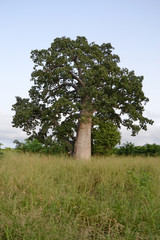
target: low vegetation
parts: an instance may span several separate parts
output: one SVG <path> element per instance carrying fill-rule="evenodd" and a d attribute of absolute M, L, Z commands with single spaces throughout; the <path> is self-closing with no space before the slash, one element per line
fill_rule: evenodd
<path fill-rule="evenodd" d="M 160 145 L 154 144 L 146 144 L 143 146 L 136 146 L 135 147 L 133 143 L 127 143 L 119 147 L 114 147 L 118 142 L 119 141 L 119 137 L 118 132 L 114 131 L 111 132 L 114 134 L 107 134 L 110 136 L 106 138 L 102 137 L 105 136 L 100 132 L 102 131 L 97 131 L 93 134 L 97 134 L 100 136 L 94 136 L 94 142 L 92 147 L 93 149 L 93 155 L 105 156 L 109 155 L 128 156 L 160 156 Z M 52 141 L 52 143 L 48 146 L 43 144 L 36 139 L 31 140 L 27 139 L 26 139 L 24 143 L 20 143 L 19 141 L 15 140 L 14 142 L 16 145 L 15 151 L 16 150 L 23 152 L 50 154 L 56 155 L 57 154 L 68 154 L 67 148 L 63 144 L 56 141 Z"/>
<path fill-rule="evenodd" d="M 17 153 L 8 151 L 0 160 L 0 239 L 5 240 L 68 240 L 76 239 L 83 240 L 95 239 L 96 240 L 142 240 L 156 240 L 160 239 L 160 203 L 159 199 L 160 195 L 160 157 L 110 157 L 92 158 L 91 162 L 74 161 L 70 158 L 66 158 L 58 156 L 45 155 L 26 153 Z"/>
<path fill-rule="evenodd" d="M 2 145 L 4 145 L 0 143 L 0 159 L 3 155 L 3 152 L 1 148 Z"/>
<path fill-rule="evenodd" d="M 127 143 L 122 146 L 121 146 L 118 148 L 113 149 L 112 153 L 117 154 L 115 155 L 132 156 L 160 156 L 160 145 L 154 144 L 146 144 L 142 146 L 134 146 L 134 144 L 132 143 Z"/>

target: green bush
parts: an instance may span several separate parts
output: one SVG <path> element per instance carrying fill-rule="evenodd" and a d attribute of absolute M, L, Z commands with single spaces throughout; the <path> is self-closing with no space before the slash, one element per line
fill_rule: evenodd
<path fill-rule="evenodd" d="M 3 153 L 1 147 L 3 144 L 0 143 L 0 157 L 4 156 L 3 155 Z"/>
<path fill-rule="evenodd" d="M 25 139 L 25 143 L 21 143 L 17 141 L 14 141 L 15 144 L 16 142 L 16 149 L 20 151 L 26 152 L 37 153 L 52 154 L 56 154 L 65 153 L 66 151 L 65 146 L 55 141 L 53 141 L 50 145 L 46 145 L 41 143 L 36 139 L 31 140 L 29 139 Z"/>
<path fill-rule="evenodd" d="M 119 131 L 118 130 L 117 126 L 110 121 L 106 122 L 108 123 L 101 123 L 96 126 L 92 131 L 92 153 L 97 155 L 109 155 L 113 153 L 113 148 L 119 143 L 120 143 L 121 136 Z"/>
<path fill-rule="evenodd" d="M 110 128 L 110 133 L 108 128 L 101 128 L 97 129 L 93 132 L 94 136 L 94 142 L 92 142 L 93 152 L 93 154 L 102 155 L 108 155 L 112 154 L 126 156 L 160 156 L 160 145 L 152 144 L 147 144 L 143 146 L 134 146 L 134 144 L 130 142 L 125 143 L 124 145 L 119 147 L 115 148 L 114 147 L 120 139 L 120 134 L 114 129 L 112 129 L 111 125 L 107 127 Z M 15 140 L 16 145 L 15 150 L 26 152 L 34 153 L 53 154 L 63 154 L 67 153 L 67 150 L 65 144 L 55 141 L 49 142 L 45 142 L 47 143 L 43 144 L 36 139 L 30 140 L 31 139 L 26 139 L 24 143 L 20 143 L 19 141 Z M 13 149 L 7 148 L 3 150 L 3 152 L 2 153 L 1 146 L 3 144 L 0 144 L 0 157 L 2 157 L 4 151 L 8 151 L 12 150 L 13 152 Z M 107 138 L 106 138 L 104 133 L 107 131 L 108 133 Z"/>
<path fill-rule="evenodd" d="M 143 146 L 134 146 L 134 144 L 132 143 L 128 143 L 124 144 L 124 145 L 114 149 L 114 153 L 117 155 L 121 155 L 128 156 L 130 155 L 135 156 L 160 156 L 160 145 L 152 144 L 147 144 Z"/>
<path fill-rule="evenodd" d="M 25 152 L 32 152 L 34 153 L 39 152 L 41 151 L 43 147 L 42 144 L 35 139 L 33 140 L 26 139 L 25 142 L 26 143 L 21 144 L 16 148 Z"/>
<path fill-rule="evenodd" d="M 146 154 L 152 156 L 160 156 L 160 145 L 152 144 L 153 145 L 147 144 L 145 145 L 146 149 Z"/>
<path fill-rule="evenodd" d="M 131 155 L 135 155 L 135 148 L 133 143 L 128 143 L 128 142 L 122 146 L 118 147 L 120 148 L 115 148 L 115 149 L 114 153 L 118 155 L 123 155 L 127 156 Z"/>

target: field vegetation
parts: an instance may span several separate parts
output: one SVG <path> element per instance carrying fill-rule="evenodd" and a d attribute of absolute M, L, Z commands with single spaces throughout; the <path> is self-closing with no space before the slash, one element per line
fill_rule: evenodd
<path fill-rule="evenodd" d="M 17 153 L 8 151 L 0 159 L 0 239 L 5 240 L 70 240 L 74 239 L 85 240 L 93 239 L 98 240 L 133 240 L 156 240 L 160 239 L 160 157 L 93 157 L 91 162 L 76 161 L 71 158 L 60 156 L 56 156 L 25 153 Z"/>

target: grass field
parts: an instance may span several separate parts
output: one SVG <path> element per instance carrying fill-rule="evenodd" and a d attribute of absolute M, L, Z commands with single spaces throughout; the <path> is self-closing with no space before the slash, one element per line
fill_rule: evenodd
<path fill-rule="evenodd" d="M 0 239 L 5 240 L 86 240 L 92 239 L 99 240 L 145 240 L 160 239 L 160 158 L 117 157 L 97 158 L 93 158 L 91 162 L 85 163 L 62 157 L 45 156 L 24 154 L 8 153 L 0 160 Z"/>

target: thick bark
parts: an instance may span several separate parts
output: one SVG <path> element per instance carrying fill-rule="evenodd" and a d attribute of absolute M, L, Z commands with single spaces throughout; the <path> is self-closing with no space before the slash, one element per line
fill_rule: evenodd
<path fill-rule="evenodd" d="M 92 118 L 89 114 L 84 111 L 82 113 L 82 117 L 79 121 L 79 125 L 78 129 L 77 136 L 75 144 L 74 153 L 74 157 L 79 160 L 90 160 L 91 158 L 91 132 L 92 122 Z"/>

